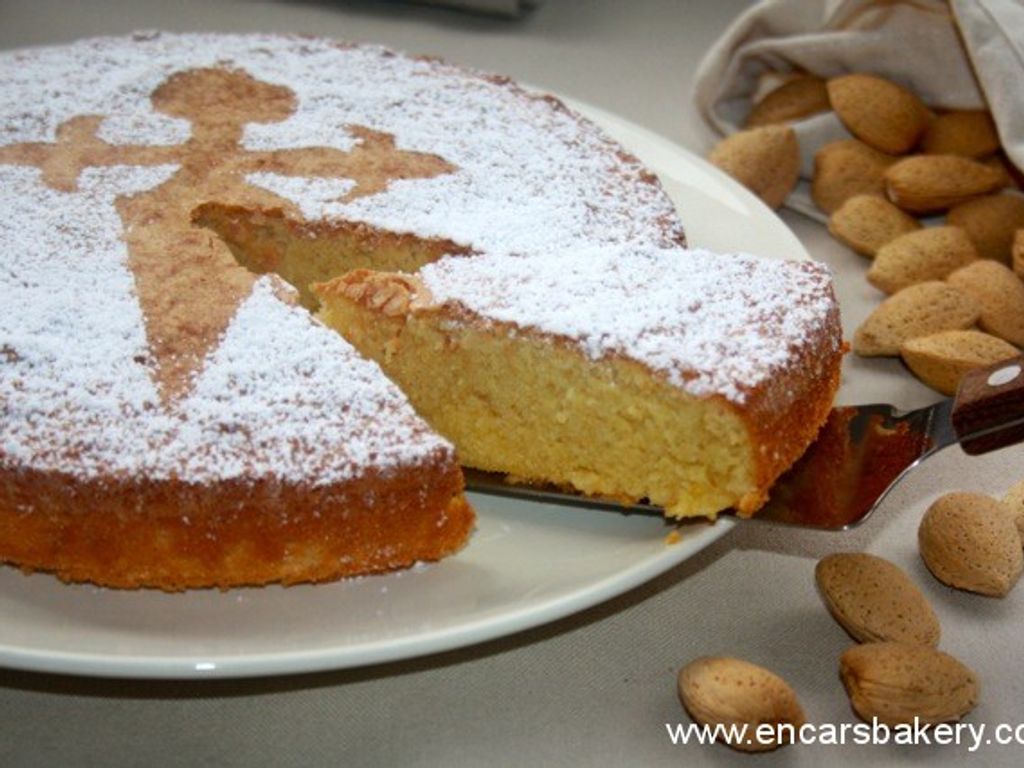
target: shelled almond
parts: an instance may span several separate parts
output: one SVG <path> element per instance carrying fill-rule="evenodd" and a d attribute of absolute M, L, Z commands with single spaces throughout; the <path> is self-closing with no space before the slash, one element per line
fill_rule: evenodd
<path fill-rule="evenodd" d="M 977 249 L 981 257 L 1001 262 L 1010 265 L 1015 232 L 1024 227 L 1024 196 L 1004 193 L 980 197 L 952 207 L 947 214 L 946 219 L 947 224 L 964 230 Z"/>
<path fill-rule="evenodd" d="M 948 276 L 947 282 L 975 300 L 980 307 L 979 325 L 982 329 L 1017 346 L 1024 346 L 1024 283 L 1007 267 L 1001 263 L 989 260 L 980 260 L 955 271 Z"/>
<path fill-rule="evenodd" d="M 814 173 L 811 183 L 811 196 L 816 206 L 830 215 L 848 199 L 856 195 L 866 194 L 885 197 L 885 170 L 899 158 L 879 151 L 856 139 L 833 142 L 825 145 L 814 156 Z"/>
<path fill-rule="evenodd" d="M 828 94 L 833 110 L 851 133 L 872 147 L 890 154 L 901 154 L 911 149 L 917 142 L 928 126 L 929 114 L 927 108 L 915 94 L 892 81 L 866 74 L 851 74 L 830 79 L 827 83 Z"/>
<path fill-rule="evenodd" d="M 751 128 L 788 122 L 801 119 L 831 109 L 824 79 L 811 75 L 799 74 L 790 78 L 768 93 L 755 106 L 747 116 L 744 127 Z"/>
<path fill-rule="evenodd" d="M 867 722 L 875 719 L 890 726 L 911 723 L 934 724 L 959 720 L 976 705 L 979 693 L 979 685 L 973 672 L 953 656 L 925 645 L 893 642 L 882 642 L 853 646 L 843 653 L 840 662 L 840 676 L 856 713 Z"/>
<path fill-rule="evenodd" d="M 915 230 L 902 235 L 884 244 L 877 252 L 867 275 L 868 282 L 889 295 L 917 283 L 945 279 L 948 275 L 978 259 L 977 249 L 963 230 L 957 227 L 941 226 Z"/>
<path fill-rule="evenodd" d="M 921 151 L 926 154 L 952 154 L 977 159 L 992 155 L 1000 149 L 1000 143 L 996 127 L 989 113 L 984 110 L 955 110 L 937 116 L 929 124 L 921 140 Z"/>
<path fill-rule="evenodd" d="M 793 128 L 781 125 L 770 125 L 751 129 L 734 134 L 721 142 L 713 149 L 709 156 L 711 162 L 742 183 L 772 208 L 779 207 L 795 186 L 799 175 L 799 149 Z"/>
<path fill-rule="evenodd" d="M 921 228 L 920 223 L 883 198 L 878 196 L 861 194 L 846 199 L 830 216 L 828 224 L 829 231 L 838 239 L 860 254 L 871 258 L 886 244 L 900 236 Z"/>
<path fill-rule="evenodd" d="M 908 340 L 948 330 L 962 330 L 972 327 L 980 316 L 980 306 L 971 296 L 942 281 L 929 281 L 908 287 L 892 295 L 876 308 L 855 333 L 853 343 L 853 350 L 863 356 L 896 356 Z"/>
<path fill-rule="evenodd" d="M 918 534 L 921 556 L 935 577 L 949 586 L 994 597 L 1004 597 L 1018 580 L 1024 567 L 1022 544 L 1013 513 L 1006 504 L 981 494 L 958 492 L 944 495 L 930 506 L 921 521 Z"/>
<path fill-rule="evenodd" d="M 1024 479 L 1012 486 L 1003 497 L 1002 501 L 1010 510 L 1015 524 L 1023 541 L 1024 539 Z"/>
<path fill-rule="evenodd" d="M 976 368 L 994 364 L 1017 356 L 1021 352 L 1015 347 L 1002 339 L 976 330 L 970 329 L 945 331 L 906 340 L 900 348 L 900 355 L 907 367 L 924 383 L 943 394 L 951 396 L 955 394 L 962 378 L 970 371 Z"/>
<path fill-rule="evenodd" d="M 762 742 L 756 738 L 756 727 L 763 723 L 786 723 L 798 728 L 805 722 L 805 715 L 794 691 L 781 677 L 763 667 L 737 658 L 720 656 L 696 658 L 680 670 L 677 681 L 679 698 L 684 707 L 698 723 L 708 726 L 735 726 L 746 729 L 746 739 L 724 742 L 735 749 L 750 752 L 773 750 L 783 744 L 773 737 Z M 728 739 L 728 732 L 721 732 L 719 738 Z"/>
<path fill-rule="evenodd" d="M 856 641 L 863 642 L 898 641 L 933 646 L 938 644 L 940 633 L 939 622 L 933 610 L 921 592 L 898 566 L 882 558 L 866 553 L 835 553 L 822 559 L 815 568 L 815 580 L 826 606 L 837 621 Z"/>

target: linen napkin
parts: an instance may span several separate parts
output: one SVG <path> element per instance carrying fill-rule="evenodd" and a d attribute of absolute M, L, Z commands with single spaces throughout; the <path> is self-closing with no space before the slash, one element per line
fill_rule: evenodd
<path fill-rule="evenodd" d="M 802 69 L 825 78 L 856 72 L 875 74 L 898 82 L 918 94 L 931 107 L 941 109 L 990 109 L 1006 153 L 1018 168 L 1024 168 L 1024 15 L 1024 2 L 1013 0 L 762 0 L 736 19 L 705 56 L 695 78 L 695 102 L 703 118 L 714 131 L 724 136 L 739 130 L 754 101 L 772 84 L 772 74 Z M 833 113 L 824 113 L 793 123 L 800 144 L 803 181 L 784 204 L 824 222 L 826 216 L 812 203 L 806 181 L 811 176 L 814 154 L 823 144 L 851 136 Z"/>

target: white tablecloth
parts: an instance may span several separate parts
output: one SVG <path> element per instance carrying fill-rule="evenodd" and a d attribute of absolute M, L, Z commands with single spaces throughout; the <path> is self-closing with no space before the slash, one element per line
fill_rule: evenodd
<path fill-rule="evenodd" d="M 992 724 L 1024 720 L 1024 677 L 1017 660 L 1023 591 L 1002 602 L 953 593 L 930 579 L 916 555 L 914 532 L 922 507 L 942 489 L 955 486 L 992 490 L 1010 485 L 1007 464 L 1024 465 L 1019 451 L 969 463 L 953 452 L 927 465 L 882 514 L 851 535 L 805 534 L 744 524 L 695 559 L 625 596 L 549 626 L 440 656 L 350 671 L 246 681 L 170 682 L 95 680 L 0 670 L 0 766 L 41 765 L 295 765 L 682 765 L 730 763 L 742 757 L 721 746 L 672 746 L 664 724 L 687 722 L 675 695 L 675 671 L 701 653 L 732 653 L 774 668 L 797 687 L 812 722 L 855 722 L 837 676 L 837 657 L 850 641 L 822 608 L 811 580 L 815 559 L 828 551 L 870 548 L 899 562 L 924 586 L 943 622 L 943 646 L 974 666 L 983 682 L 982 703 L 970 720 Z M 82 4 L 50 0 L 0 1 L 0 48 L 67 41 L 78 37 L 143 29 L 301 32 L 374 41 L 504 73 L 616 112 L 699 152 L 710 142 L 690 104 L 691 75 L 704 50 L 746 4 L 741 0 L 707 2 L 550 0 L 518 22 L 466 15 L 434 8 L 366 2 L 307 2 L 95 0 Z M 879 298 L 863 279 L 864 261 L 831 240 L 820 225 L 789 212 L 781 214 L 814 256 L 834 266 L 848 335 Z M 755 760 L 760 764 L 960 762 L 967 748 L 798 747 Z M 850 360 L 842 398 L 847 402 L 890 401 L 910 408 L 934 399 L 893 363 Z M 973 756 L 980 764 L 1019 765 L 1021 748 L 988 745 Z"/>

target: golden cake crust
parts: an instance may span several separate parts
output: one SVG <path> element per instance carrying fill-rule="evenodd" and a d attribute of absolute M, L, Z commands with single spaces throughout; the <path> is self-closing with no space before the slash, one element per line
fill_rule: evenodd
<path fill-rule="evenodd" d="M 329 581 L 340 577 L 402 569 L 421 561 L 438 560 L 461 549 L 474 526 L 474 514 L 462 494 L 462 476 L 457 466 L 441 462 L 387 477 L 375 472 L 350 482 L 319 487 L 273 482 L 224 482 L 211 486 L 169 481 L 99 479 L 85 482 L 57 472 L 0 471 L 0 559 L 30 571 L 49 571 L 64 580 L 121 588 L 155 587 L 167 591 L 206 587 L 224 588 L 275 583 L 288 584 Z"/>
<path fill-rule="evenodd" d="M 737 511 L 743 516 L 751 516 L 767 502 L 773 483 L 800 458 L 825 424 L 840 385 L 842 358 L 846 350 L 845 345 L 835 345 L 834 340 L 842 337 L 838 311 L 830 316 L 825 324 L 786 371 L 754 388 L 745 408 L 730 404 L 741 416 L 749 431 L 756 458 L 756 489 L 739 500 Z"/>

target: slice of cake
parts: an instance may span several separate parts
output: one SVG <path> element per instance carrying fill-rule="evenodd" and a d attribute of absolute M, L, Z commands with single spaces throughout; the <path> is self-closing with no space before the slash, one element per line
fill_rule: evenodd
<path fill-rule="evenodd" d="M 731 506 L 748 515 L 764 504 L 770 484 L 800 456 L 827 416 L 838 382 L 842 349 L 839 320 L 827 267 L 808 262 L 788 262 L 674 249 L 617 247 L 538 256 L 449 257 L 422 268 L 416 277 L 360 270 L 313 288 L 323 305 L 321 316 L 366 355 L 378 361 L 426 419 L 456 445 L 465 466 L 511 474 L 520 480 L 553 483 L 627 502 L 648 499 L 674 516 L 711 515 Z"/>

